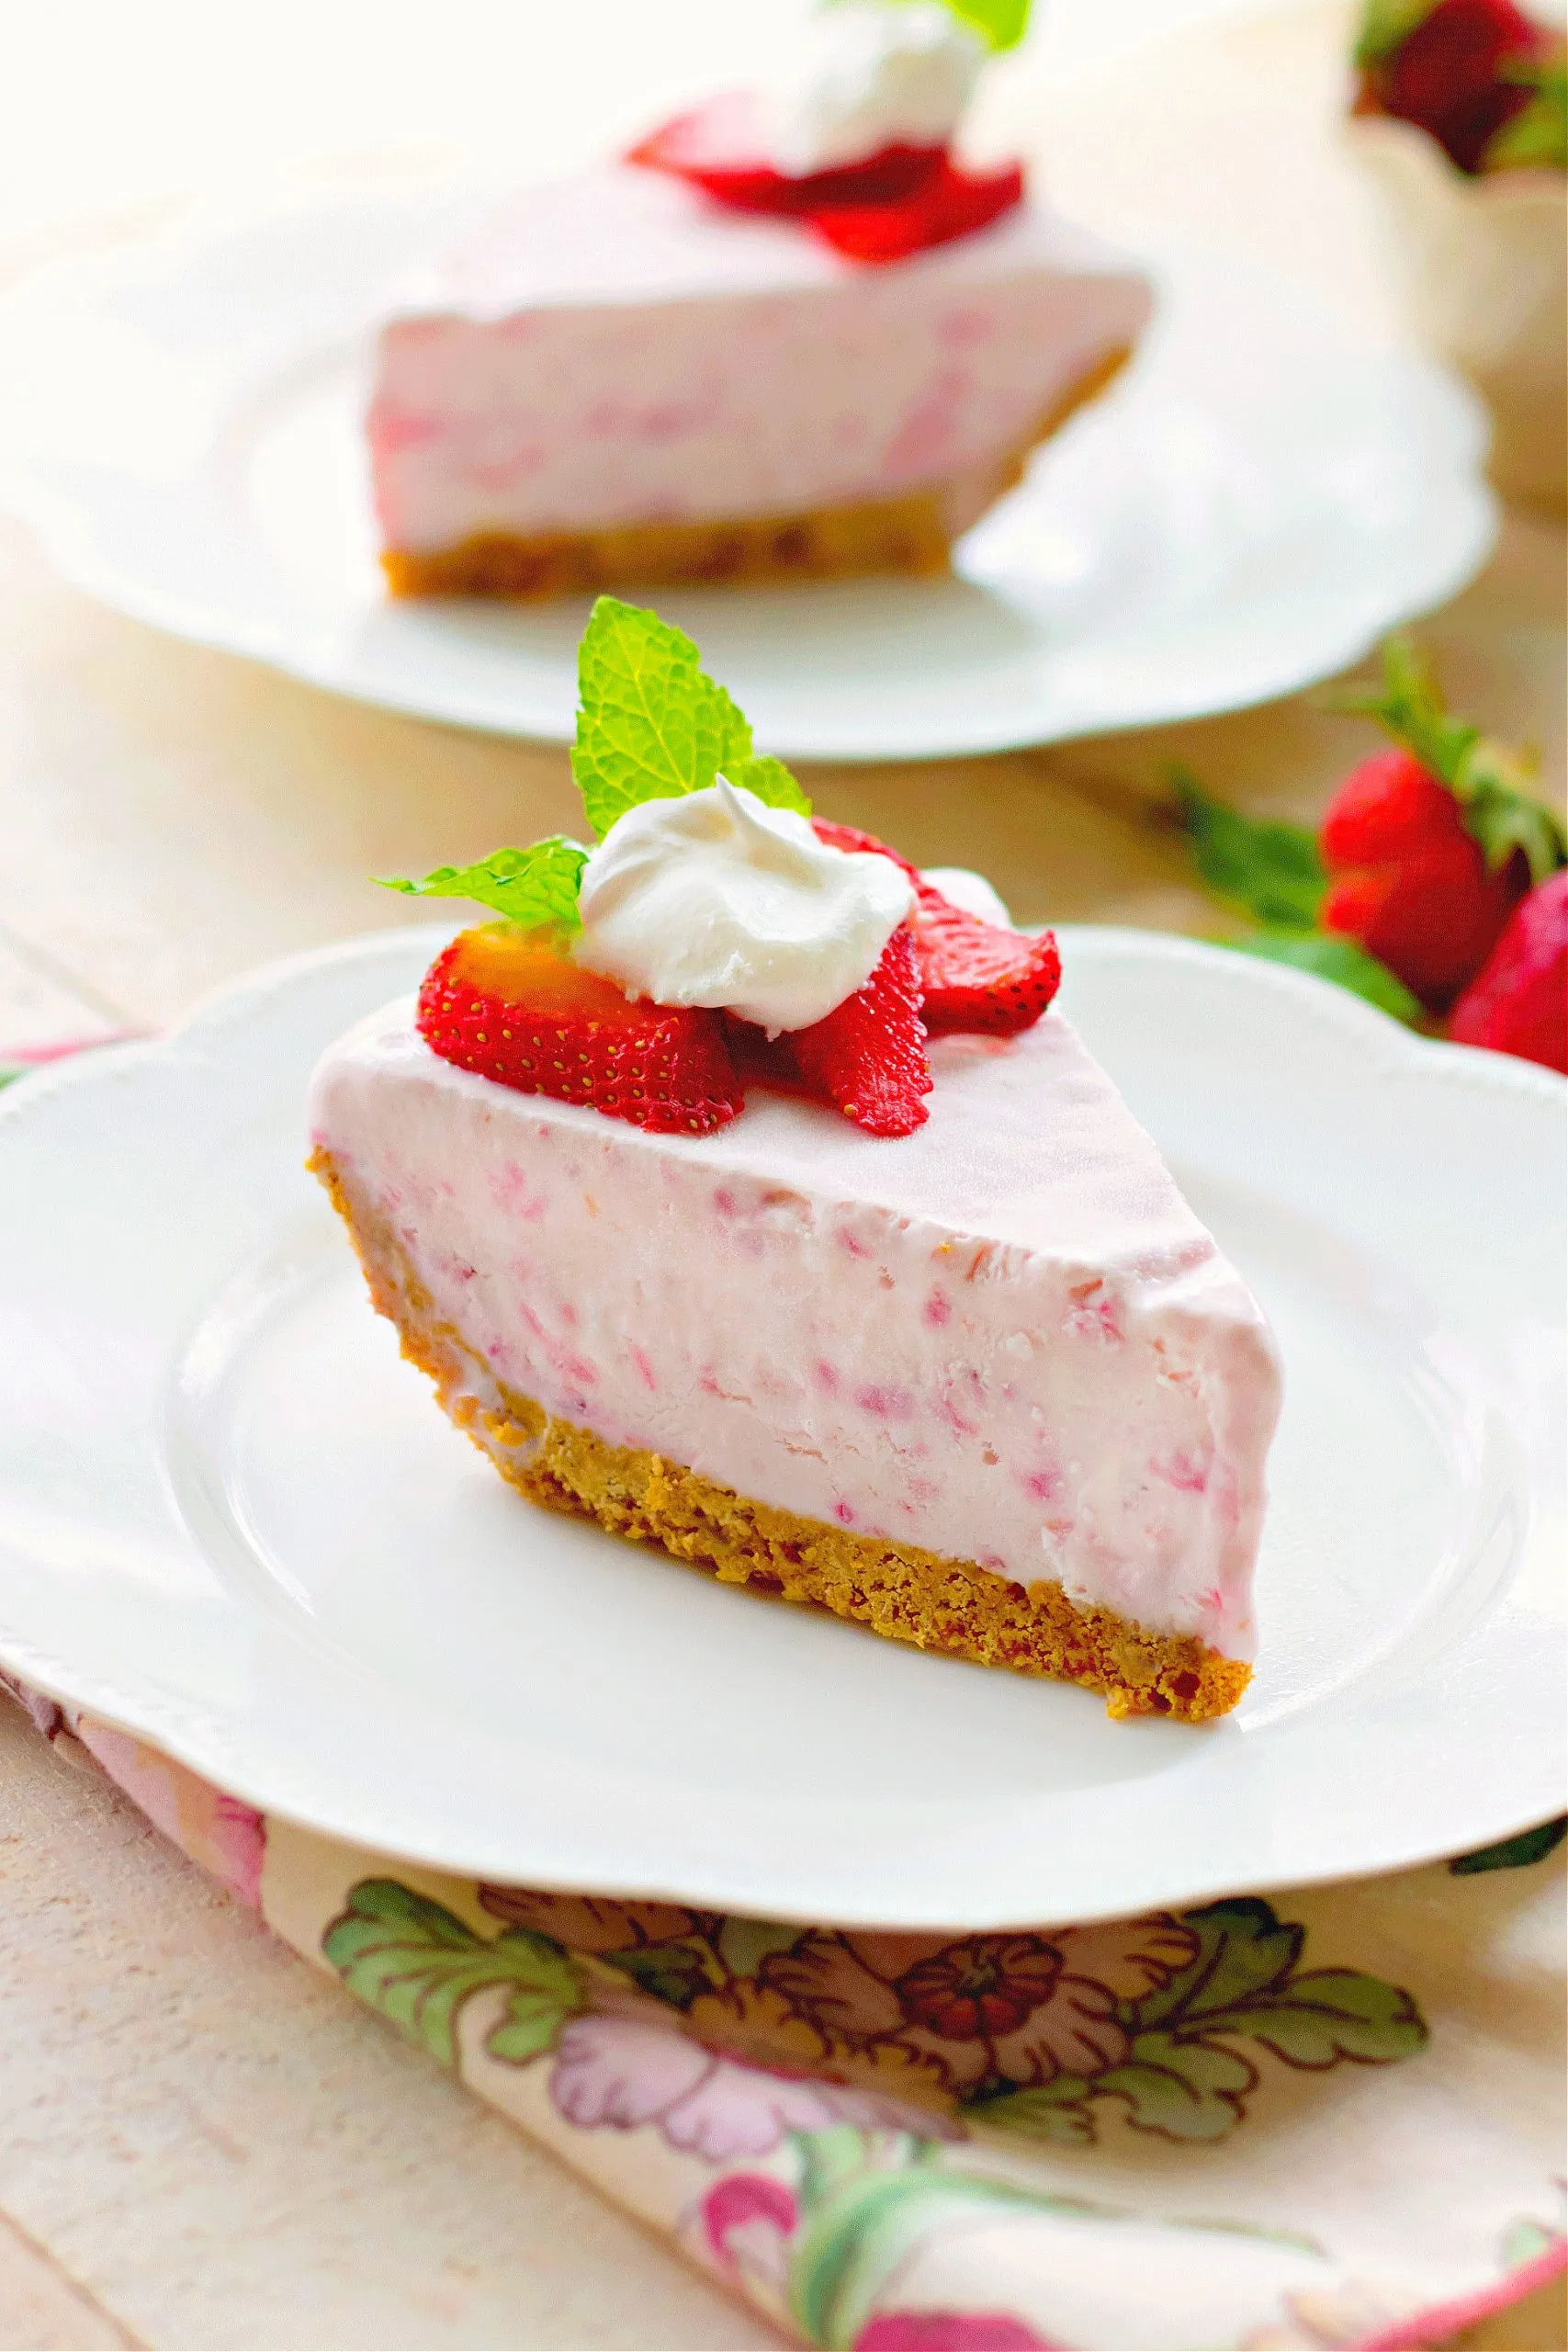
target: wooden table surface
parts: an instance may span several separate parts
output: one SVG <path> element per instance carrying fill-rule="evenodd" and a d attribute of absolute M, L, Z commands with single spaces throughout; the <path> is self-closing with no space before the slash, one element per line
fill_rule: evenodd
<path fill-rule="evenodd" d="M 293 1958 L 161 1841 L 113 1792 L 68 1770 L 11 1710 L 0 1710 L 0 2346 L 764 2346 L 776 2340 Z M 573 824 L 575 806 L 563 752 L 483 738 L 337 701 L 246 663 L 170 639 L 100 608 L 55 577 L 23 529 L 0 519 L 0 1046 L 164 1023 L 249 964 L 395 920 L 399 908 L 366 883 Z M 1362 192 L 1334 145 L 1344 11 L 1313 6 L 1137 56 L 1095 91 L 1015 75 L 1001 102 L 1070 209 L 1132 240 L 1150 220 L 1270 254 L 1380 331 L 1397 332 L 1366 240 Z M 1251 808 L 1309 819 L 1368 736 L 1360 724 L 1295 701 L 1234 717 L 991 758 L 814 770 L 806 780 L 819 806 L 894 839 L 919 861 L 985 867 L 1023 920 L 1100 919 L 1198 931 L 1215 927 L 1159 796 L 1173 755 Z M 1563 718 L 1563 531 L 1552 518 L 1517 514 L 1484 574 L 1422 629 L 1456 701 L 1501 733 L 1538 741 L 1561 778 Z M 1563 2341 L 1549 2300 L 1468 2339 L 1523 2347 Z M 15 267 L 63 231 L 0 247 Z"/>

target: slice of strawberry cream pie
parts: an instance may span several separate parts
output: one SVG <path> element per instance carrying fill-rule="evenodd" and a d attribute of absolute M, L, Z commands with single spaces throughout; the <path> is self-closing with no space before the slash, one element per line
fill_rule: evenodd
<path fill-rule="evenodd" d="M 799 70 L 767 95 L 725 97 L 662 126 L 619 163 L 518 193 L 413 280 L 379 333 L 367 429 L 385 572 L 395 594 L 533 597 L 629 585 L 941 570 L 953 543 L 1020 474 L 1028 450 L 1109 383 L 1134 345 L 1152 307 L 1148 282 L 1135 266 L 1028 197 L 1020 166 L 971 171 L 955 159 L 953 141 L 988 43 L 965 16 L 994 19 L 992 41 L 1018 38 L 1024 6 L 967 10 L 958 0 L 852 0 L 822 12 Z"/>
<path fill-rule="evenodd" d="M 524 1495 L 766 1591 L 812 1602 L 919 1646 L 1083 1683 L 1113 1713 L 1207 1717 L 1232 1708 L 1247 1682 L 1254 1636 L 1251 1589 L 1280 1374 L 1260 1310 L 1178 1193 L 1154 1146 L 1052 1002 L 1060 973 L 1055 944 L 969 912 L 871 837 L 814 818 L 787 769 L 752 751 L 748 726 L 678 630 L 603 598 L 584 637 L 575 769 L 596 847 L 558 838 L 394 888 L 478 900 L 500 916 L 443 949 L 416 996 L 367 1018 L 325 1054 L 310 1092 L 311 1162 L 346 1221 L 379 1307 L 454 1419 Z"/>

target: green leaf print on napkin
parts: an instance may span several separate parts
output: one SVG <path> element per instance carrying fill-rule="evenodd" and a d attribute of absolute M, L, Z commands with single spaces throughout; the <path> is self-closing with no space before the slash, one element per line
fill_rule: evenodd
<path fill-rule="evenodd" d="M 1213 2142 L 1224 2137 L 1241 2120 L 1260 2076 L 1252 2057 L 1235 2044 L 1249 2041 L 1297 2070 L 1324 2071 L 1345 2060 L 1384 2064 L 1414 2054 L 1426 2045 L 1428 2032 L 1409 1993 L 1362 1972 L 1337 1967 L 1298 1972 L 1305 1934 L 1299 1925 L 1280 1922 L 1267 1902 L 1238 1896 L 1180 1915 L 1199 1943 L 1195 1957 L 1162 1988 L 1122 2006 L 1119 2014 L 1131 2043 L 1124 2060 L 1089 2078 L 1063 2074 L 1043 2087 L 1017 2088 L 971 2103 L 965 2110 L 974 2122 L 1060 2143 L 1088 2143 L 1096 2136 L 1090 2100 L 1120 2098 L 1134 2127 L 1179 2142 Z"/>
<path fill-rule="evenodd" d="M 558 1945 L 526 1928 L 510 1928 L 492 1941 L 479 1937 L 443 1905 L 390 1879 L 370 1879 L 353 1887 L 345 1911 L 331 1923 L 322 1939 L 322 1951 L 351 1990 L 450 2069 L 456 2069 L 457 2012 L 473 1994 L 496 1984 L 511 1985 L 506 2015 L 487 2038 L 486 2047 L 495 2057 L 520 2064 L 552 2047 L 566 2018 L 585 2006 L 577 1971 Z"/>
<path fill-rule="evenodd" d="M 1495 1844 L 1457 1857 L 1449 1863 L 1450 1874 L 1470 1875 L 1503 1869 L 1526 1867 L 1546 1860 L 1568 1834 L 1568 1816 L 1561 1816 Z"/>

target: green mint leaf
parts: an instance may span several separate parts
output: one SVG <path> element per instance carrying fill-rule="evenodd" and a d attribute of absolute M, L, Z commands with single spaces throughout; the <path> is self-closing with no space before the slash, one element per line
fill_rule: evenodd
<path fill-rule="evenodd" d="M 1505 60 L 1499 69 L 1499 79 L 1530 85 L 1534 93 L 1527 106 L 1499 129 L 1486 146 L 1482 158 L 1483 172 L 1519 168 L 1568 169 L 1568 64 L 1561 53 L 1544 62 L 1529 59 Z"/>
<path fill-rule="evenodd" d="M 503 848 L 468 867 L 438 867 L 419 882 L 400 877 L 374 877 L 380 885 L 406 895 L 466 899 L 489 908 L 525 929 L 551 928 L 568 936 L 581 928 L 578 896 L 581 872 L 589 853 L 580 844 L 555 835 L 524 849 Z"/>
<path fill-rule="evenodd" d="M 1392 57 L 1437 5 L 1437 0 L 1366 0 L 1353 52 L 1355 64 L 1363 70 Z"/>
<path fill-rule="evenodd" d="M 1396 975 L 1348 939 L 1335 933 L 1267 929 L 1247 938 L 1226 944 L 1240 952 L 1285 964 L 1346 989 L 1403 1023 L 1413 1024 L 1420 1018 L 1421 1005 Z"/>
<path fill-rule="evenodd" d="M 1381 690 L 1330 696 L 1330 706 L 1371 717 L 1457 796 L 1462 807 L 1465 825 L 1483 848 L 1490 869 L 1495 871 L 1517 850 L 1524 851 L 1535 883 L 1543 880 L 1568 858 L 1568 842 L 1557 819 L 1529 788 L 1534 772 L 1531 762 L 1483 735 L 1478 727 L 1450 716 L 1431 672 L 1405 634 L 1392 637 L 1383 647 L 1384 680 Z"/>
<path fill-rule="evenodd" d="M 750 728 L 726 691 L 702 673 L 696 646 L 682 632 L 647 610 L 602 595 L 594 605 L 579 650 L 580 710 L 571 763 L 591 827 L 600 839 L 626 809 L 651 799 L 678 797 L 711 786 L 721 767 L 728 775 L 753 756 Z"/>
<path fill-rule="evenodd" d="M 728 763 L 723 772 L 730 785 L 746 789 L 769 807 L 790 810 L 809 818 L 812 805 L 787 767 L 772 755 L 757 754 Z"/>
<path fill-rule="evenodd" d="M 1303 829 L 1278 822 L 1256 822 L 1224 803 L 1209 798 L 1187 769 L 1173 768 L 1171 781 L 1201 876 L 1217 892 L 1262 922 L 1307 929 L 1315 922 L 1327 880 L 1314 834 Z"/>
<path fill-rule="evenodd" d="M 955 20 L 976 36 L 992 51 L 1000 51 L 1017 46 L 1025 36 L 1032 0 L 942 0 Z M 825 5 L 833 6 L 836 0 L 825 0 Z"/>

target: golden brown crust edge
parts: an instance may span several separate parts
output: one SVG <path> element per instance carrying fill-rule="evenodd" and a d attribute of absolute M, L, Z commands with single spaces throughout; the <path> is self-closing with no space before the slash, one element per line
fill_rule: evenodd
<path fill-rule="evenodd" d="M 940 484 L 887 500 L 800 513 L 683 523 L 665 522 L 527 536 L 500 531 L 477 533 L 449 548 L 423 552 L 388 548 L 380 562 L 395 597 L 463 596 L 521 601 L 674 584 L 741 584 L 883 574 L 928 575 L 946 570 L 951 541 L 944 491 Z M 1131 346 L 1118 346 L 1074 381 L 1051 406 L 1029 437 L 998 466 L 990 501 L 1018 483 L 1029 452 L 1106 389 L 1131 358 Z"/>
<path fill-rule="evenodd" d="M 309 1161 L 348 1227 L 377 1307 L 399 1330 L 402 1354 L 433 1379 L 444 1408 L 521 1494 L 545 1508 L 592 1521 L 611 1533 L 650 1544 L 728 1583 L 748 1585 L 791 1601 L 811 1604 L 919 1647 L 1028 1674 L 1074 1681 L 1101 1694 L 1112 1717 L 1159 1713 L 1195 1723 L 1229 1712 L 1251 1679 L 1248 1664 L 1221 1656 L 1193 1636 L 1153 1634 L 1107 1609 L 1072 1602 L 1054 1580 L 1023 1587 L 971 1564 L 885 1539 L 866 1537 L 749 1499 L 655 1453 L 612 1445 L 592 1430 L 548 1416 L 537 1403 L 500 1386 L 498 1406 L 488 1409 L 470 1392 L 477 1366 L 454 1330 L 441 1323 L 388 1222 L 352 1196 L 331 1154 L 318 1147 Z"/>

